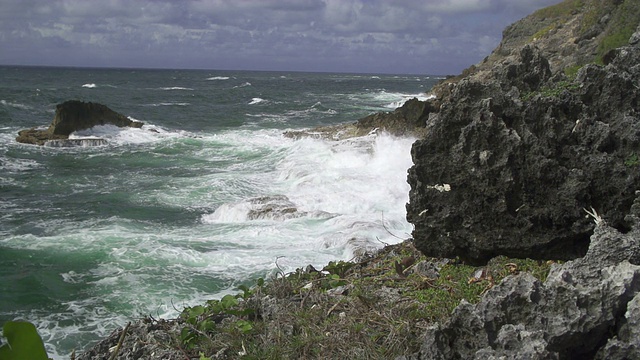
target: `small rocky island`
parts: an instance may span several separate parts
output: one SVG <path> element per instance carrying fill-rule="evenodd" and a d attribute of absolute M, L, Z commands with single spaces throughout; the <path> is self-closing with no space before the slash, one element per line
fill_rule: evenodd
<path fill-rule="evenodd" d="M 69 139 L 69 135 L 76 131 L 84 130 L 100 125 L 114 125 L 120 127 L 128 127 L 139 128 L 143 126 L 143 122 L 132 120 L 125 116 L 112 110 L 106 106 L 98 103 L 86 102 L 74 100 L 70 100 L 56 106 L 56 111 L 54 119 L 47 129 L 38 129 L 36 128 L 21 130 L 18 134 L 16 141 L 22 143 L 60 147 L 82 145 L 85 139 Z M 106 140 L 102 139 L 87 139 L 91 145 L 102 145 L 106 144 Z"/>
<path fill-rule="evenodd" d="M 117 331 L 77 359 L 238 359 L 242 358 L 369 359 L 640 359 L 640 64 L 640 2 L 628 0 L 568 0 L 538 11 L 505 29 L 500 46 L 482 62 L 435 86 L 430 101 L 412 100 L 396 111 L 372 115 L 353 124 L 286 134 L 291 137 L 312 136 L 336 140 L 383 131 L 419 138 L 412 147 L 413 166 L 408 173 L 410 189 L 407 219 L 414 225 L 413 238 L 350 262 L 332 262 L 320 271 L 309 267 L 288 275 L 280 272 L 269 281 L 239 288 L 240 293 L 186 309 L 174 320 L 146 318 Z"/>

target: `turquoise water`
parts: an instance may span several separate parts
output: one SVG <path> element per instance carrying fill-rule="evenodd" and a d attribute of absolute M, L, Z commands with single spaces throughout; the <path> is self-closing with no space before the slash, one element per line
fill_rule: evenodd
<path fill-rule="evenodd" d="M 310 263 L 319 266 L 336 259 L 349 260 L 359 249 L 372 249 L 398 241 L 384 229 L 406 238 L 412 227 L 406 222 L 404 206 L 408 199 L 406 171 L 411 164 L 409 149 L 413 140 L 381 135 L 335 142 L 312 139 L 293 140 L 282 136 L 283 131 L 350 122 L 377 111 L 390 111 L 412 96 L 421 97 L 438 80 L 428 76 L 411 76 L 202 71 L 75 69 L 0 67 L 0 322 L 23 318 L 36 324 L 51 357 L 67 358 L 73 349 L 83 350 L 132 318 L 148 315 L 171 318 L 182 308 L 235 291 L 237 286 L 268 275 L 275 269 L 275 261 L 288 272 Z M 98 102 L 145 124 L 141 129 L 120 129 L 108 126 L 98 127 L 73 136 L 98 136 L 109 140 L 107 146 L 68 148 L 35 147 L 14 142 L 18 130 L 50 124 L 57 104 L 72 99 Z M 299 210 L 297 218 L 271 217 L 253 218 L 249 215 L 261 202 L 252 199 L 265 196 L 284 197 Z"/>

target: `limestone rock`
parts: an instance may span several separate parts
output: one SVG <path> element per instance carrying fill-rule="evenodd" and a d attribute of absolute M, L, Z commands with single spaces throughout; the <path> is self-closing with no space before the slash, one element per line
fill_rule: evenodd
<path fill-rule="evenodd" d="M 459 257 L 471 263 L 481 264 L 497 255 L 546 259 L 572 259 L 585 255 L 594 226 L 583 211 L 592 207 L 612 226 L 624 233 L 631 226 L 625 217 L 629 211 L 640 182 L 639 162 L 640 146 L 640 116 L 637 105 L 640 101 L 640 66 L 640 47 L 636 45 L 621 48 L 608 66 L 586 65 L 572 82 L 558 74 L 552 76 L 540 51 L 527 45 L 508 63 L 501 63 L 492 70 L 492 80 L 464 79 L 449 87 L 449 94 L 440 100 L 440 109 L 429 114 L 425 137 L 412 146 L 413 167 L 409 171 L 408 182 L 412 185 L 406 218 L 416 226 L 413 234 L 417 248 L 428 256 L 443 257 Z"/>
<path fill-rule="evenodd" d="M 640 267 L 638 263 L 638 250 L 640 243 L 640 231 L 635 229 L 625 235 L 601 222 L 591 239 L 591 245 L 585 257 L 554 267 L 544 283 L 525 273 L 505 278 L 501 284 L 493 288 L 475 306 L 463 301 L 454 311 L 450 320 L 443 325 L 438 324 L 428 329 L 422 349 L 412 359 L 560 359 L 575 358 L 626 359 L 639 358 L 638 337 L 638 324 L 640 313 Z"/>

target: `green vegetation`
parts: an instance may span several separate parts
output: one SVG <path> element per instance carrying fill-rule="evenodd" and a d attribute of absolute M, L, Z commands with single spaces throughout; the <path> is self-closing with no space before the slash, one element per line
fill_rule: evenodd
<path fill-rule="evenodd" d="M 556 97 L 560 96 L 563 92 L 568 91 L 570 92 L 579 89 L 580 84 L 570 80 L 562 80 L 549 85 L 543 87 L 537 91 L 533 91 L 522 95 L 521 98 L 524 101 L 529 101 L 537 95 L 544 97 Z"/>
<path fill-rule="evenodd" d="M 540 19 L 549 18 L 555 19 L 560 18 L 565 18 L 570 16 L 574 12 L 578 10 L 584 6 L 585 1 L 581 0 L 567 0 L 558 4 L 547 7 L 539 10 L 534 13 L 533 16 Z"/>
<path fill-rule="evenodd" d="M 543 37 L 552 30 L 556 28 L 558 26 L 558 22 L 554 22 L 549 25 L 539 30 L 532 36 L 532 40 L 538 39 Z"/>
<path fill-rule="evenodd" d="M 601 60 L 604 55 L 609 51 L 615 48 L 622 46 L 626 44 L 638 25 L 640 18 L 640 3 L 636 0 L 626 0 L 621 4 L 617 8 L 611 15 L 611 19 L 609 21 L 609 27 L 598 48 L 598 59 Z"/>
<path fill-rule="evenodd" d="M 210 301 L 206 304 L 185 309 L 178 320 L 182 322 L 182 332 L 174 336 L 176 346 L 190 356 L 205 359 L 223 354 L 229 358 L 250 359 L 318 359 L 322 358 L 387 359 L 416 352 L 420 348 L 422 331 L 435 321 L 445 321 L 462 299 L 472 303 L 478 302 L 483 294 L 508 276 L 527 270 L 540 279 L 545 279 L 551 263 L 498 257 L 484 267 L 469 266 L 457 261 L 426 258 L 417 251 L 409 240 L 400 244 L 386 247 L 381 252 L 358 263 L 338 261 L 329 263 L 322 271 L 298 271 L 288 274 L 280 273 L 269 281 L 260 280 L 251 288 L 244 286 L 238 296 L 227 295 L 219 300 Z M 428 272 L 418 270 L 420 268 L 439 268 L 439 276 L 428 277 Z"/>
<path fill-rule="evenodd" d="M 566 68 L 564 70 L 565 75 L 572 81 L 576 79 L 578 71 L 585 65 L 574 65 Z"/>
<path fill-rule="evenodd" d="M 624 162 L 625 166 L 630 167 L 637 167 L 639 164 L 640 166 L 640 158 L 637 153 L 634 153 L 628 156 L 627 158 Z"/>
<path fill-rule="evenodd" d="M 9 321 L 4 324 L 2 335 L 7 339 L 7 343 L 0 347 L 0 359 L 5 360 L 22 360 L 26 359 L 35 360 L 49 360 L 42 340 L 33 324 L 25 321 Z"/>

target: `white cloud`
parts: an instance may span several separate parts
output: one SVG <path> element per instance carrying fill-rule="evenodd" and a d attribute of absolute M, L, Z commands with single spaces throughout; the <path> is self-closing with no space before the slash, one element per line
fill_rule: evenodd
<path fill-rule="evenodd" d="M 430 64 L 444 64 L 452 69 L 465 67 L 485 56 L 497 43 L 504 26 L 540 6 L 555 2 L 550 0 L 178 0 L 0 0 L 0 64 L 16 58 L 13 50 L 24 50 L 24 63 L 30 62 L 29 57 L 46 58 L 40 54 L 59 56 L 58 62 L 79 61 L 77 56 L 71 58 L 72 50 L 55 48 L 60 42 L 79 53 L 92 53 L 97 58 L 116 58 L 120 61 L 137 61 L 132 66 L 145 66 L 137 62 L 145 57 L 161 63 L 163 54 L 179 54 L 186 67 L 204 67 L 199 61 L 207 58 L 206 66 L 214 66 L 220 58 L 233 65 L 233 56 L 245 62 L 254 61 L 258 68 L 309 64 L 339 66 L 342 61 L 345 68 L 359 68 L 358 58 L 365 58 L 372 67 L 366 71 L 379 71 L 392 68 L 402 59 L 403 64 L 415 64 L 409 71 L 428 71 Z M 336 68 L 309 68 L 322 71 L 340 70 Z M 441 59 L 455 53 L 457 60 Z"/>

